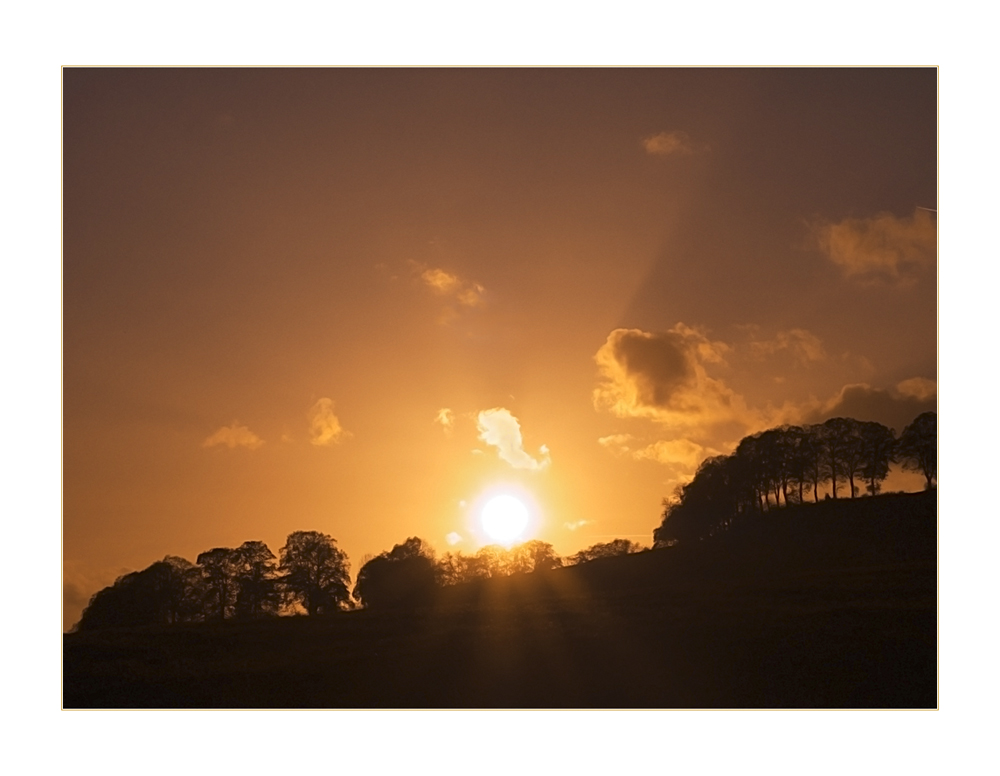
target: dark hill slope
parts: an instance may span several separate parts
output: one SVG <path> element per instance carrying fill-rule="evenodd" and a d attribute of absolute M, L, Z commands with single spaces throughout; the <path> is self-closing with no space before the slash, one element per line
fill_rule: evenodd
<path fill-rule="evenodd" d="M 604 560 L 558 571 L 507 578 L 442 590 L 436 607 L 418 612 L 353 612 L 321 619 L 285 618 L 276 621 L 168 627 L 66 635 L 64 643 L 64 702 L 65 706 L 366 707 L 934 707 L 937 703 L 937 640 L 936 495 L 932 493 L 833 501 L 773 512 L 699 544 Z"/>

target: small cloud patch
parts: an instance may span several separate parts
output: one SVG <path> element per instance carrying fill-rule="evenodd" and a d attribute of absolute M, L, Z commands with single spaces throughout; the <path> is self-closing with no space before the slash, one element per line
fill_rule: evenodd
<path fill-rule="evenodd" d="M 704 150 L 708 150 L 706 146 L 696 145 L 685 131 L 663 131 L 643 138 L 642 145 L 646 152 L 651 155 L 664 157 L 675 155 L 689 155 Z"/>
<path fill-rule="evenodd" d="M 479 438 L 488 444 L 497 448 L 500 458 L 516 469 L 539 470 L 546 468 L 550 463 L 549 449 L 544 444 L 539 448 L 540 456 L 536 459 L 524 450 L 519 421 L 505 408 L 495 408 L 479 412 L 478 421 Z"/>
<path fill-rule="evenodd" d="M 245 447 L 253 451 L 263 445 L 264 441 L 247 427 L 234 420 L 230 426 L 224 426 L 204 440 L 202 447 L 207 448 L 221 445 L 233 449 L 237 447 Z"/>
<path fill-rule="evenodd" d="M 454 424 L 454 414 L 450 408 L 441 408 L 438 412 L 435 418 L 435 422 L 440 424 L 446 433 L 449 434 L 452 432 Z"/>
<path fill-rule="evenodd" d="M 888 212 L 866 219 L 849 218 L 833 224 L 827 223 L 816 224 L 813 228 L 817 244 L 830 260 L 841 268 L 845 276 L 864 282 L 877 282 L 903 283 L 912 282 L 923 271 L 934 266 L 937 259 L 937 221 L 927 210 L 917 209 L 912 216 L 899 218 Z"/>
<path fill-rule="evenodd" d="M 332 399 L 324 397 L 318 400 L 309 411 L 310 431 L 310 442 L 316 446 L 327 446 L 338 443 L 349 437 L 350 433 L 346 431 L 333 411 L 334 403 Z"/>
<path fill-rule="evenodd" d="M 445 297 L 459 308 L 471 309 L 482 306 L 485 302 L 486 288 L 480 283 L 462 278 L 458 275 L 439 268 L 428 268 L 424 265 L 413 262 L 411 265 L 419 275 L 421 282 L 438 296 Z M 441 318 L 446 322 L 452 319 L 457 315 L 457 311 L 452 307 L 447 307 Z"/>

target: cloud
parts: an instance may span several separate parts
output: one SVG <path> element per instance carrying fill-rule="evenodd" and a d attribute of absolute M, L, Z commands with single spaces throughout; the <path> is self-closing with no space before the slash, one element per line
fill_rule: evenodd
<path fill-rule="evenodd" d="M 245 426 L 241 425 L 235 419 L 231 426 L 221 428 L 204 440 L 202 446 L 206 448 L 223 445 L 233 449 L 239 446 L 254 450 L 263 445 L 264 441 Z"/>
<path fill-rule="evenodd" d="M 551 463 L 548 449 L 544 444 L 540 448 L 540 457 L 536 460 L 524 450 L 519 421 L 505 408 L 495 408 L 482 411 L 478 415 L 479 438 L 488 444 L 497 447 L 500 458 L 516 469 L 540 470 L 545 468 Z"/>
<path fill-rule="evenodd" d="M 341 425 L 333 411 L 334 403 L 331 398 L 320 398 L 309 411 L 310 429 L 310 440 L 313 445 L 320 446 L 325 446 L 338 443 L 351 436 Z"/>
<path fill-rule="evenodd" d="M 421 277 L 428 286 L 439 293 L 444 294 L 448 294 L 457 290 L 461 284 L 458 277 L 440 269 L 435 269 L 431 268 L 422 272 Z"/>
<path fill-rule="evenodd" d="M 628 443 L 634 438 L 629 434 L 616 434 L 602 437 L 597 440 L 598 444 L 616 454 L 621 454 L 629 451 Z"/>
<path fill-rule="evenodd" d="M 774 339 L 768 340 L 755 340 L 750 343 L 751 352 L 756 358 L 761 358 L 785 351 L 789 352 L 803 364 L 822 361 L 827 358 L 827 354 L 819 338 L 807 330 L 801 329 L 793 329 L 786 331 L 778 331 Z"/>
<path fill-rule="evenodd" d="M 586 520 L 582 519 L 577 521 L 569 522 L 565 522 L 564 526 L 567 530 L 574 531 L 584 526 L 589 525 L 594 523 L 594 521 Z"/>
<path fill-rule="evenodd" d="M 636 440 L 631 434 L 618 434 L 598 439 L 598 443 L 617 457 L 627 457 L 637 460 L 649 460 L 679 469 L 693 471 L 701 461 L 710 455 L 717 454 L 717 451 L 685 438 L 655 441 L 649 444 L 632 445 Z"/>
<path fill-rule="evenodd" d="M 673 430 L 707 432 L 712 426 L 727 425 L 737 430 L 758 424 L 761 420 L 746 407 L 745 400 L 719 380 L 708 375 L 706 365 L 725 363 L 725 355 L 731 350 L 725 343 L 712 341 L 700 332 L 679 323 L 667 332 L 651 333 L 636 329 L 615 329 L 594 357 L 600 371 L 601 381 L 593 394 L 595 408 L 607 411 L 619 417 L 649 418 Z"/>
<path fill-rule="evenodd" d="M 893 389 L 876 389 L 864 383 L 844 386 L 832 399 L 806 415 L 805 423 L 818 423 L 833 417 L 848 417 L 863 421 L 875 421 L 894 429 L 899 433 L 920 414 L 927 411 L 936 411 L 936 382 L 925 378 L 911 378 L 900 383 Z"/>
<path fill-rule="evenodd" d="M 680 131 L 664 132 L 648 136 L 642 140 L 642 144 L 647 153 L 658 156 L 683 155 L 688 155 L 707 149 L 707 145 L 696 146 L 686 132 Z"/>
<path fill-rule="evenodd" d="M 919 400 L 923 400 L 936 399 L 937 393 L 937 386 L 936 381 L 920 377 L 904 380 L 897 384 L 896 389 L 902 396 L 915 398 Z"/>
<path fill-rule="evenodd" d="M 446 434 L 451 434 L 454 424 L 454 414 L 450 408 L 441 408 L 438 412 L 434 422 L 441 424 Z"/>
<path fill-rule="evenodd" d="M 917 209 L 911 217 L 898 218 L 891 213 L 883 213 L 869 219 L 847 219 L 835 224 L 818 224 L 813 227 L 818 245 L 831 261 L 840 266 L 846 276 L 864 281 L 912 282 L 921 271 L 935 265 L 937 257 L 937 220 L 926 210 Z"/>
<path fill-rule="evenodd" d="M 637 459 L 643 459 L 655 461 L 659 463 L 678 466 L 688 469 L 693 469 L 710 454 L 704 447 L 687 439 L 676 439 L 668 441 L 658 441 L 642 449 L 635 451 L 632 455 Z"/>
<path fill-rule="evenodd" d="M 485 288 L 480 283 L 463 279 L 457 275 L 438 268 L 427 268 L 423 265 L 411 262 L 423 283 L 438 295 L 446 297 L 455 302 L 461 307 L 468 308 L 475 308 L 484 304 Z"/>

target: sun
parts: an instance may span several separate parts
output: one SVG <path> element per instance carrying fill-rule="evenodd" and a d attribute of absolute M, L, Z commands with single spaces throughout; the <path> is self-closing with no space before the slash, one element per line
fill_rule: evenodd
<path fill-rule="evenodd" d="M 520 536 L 527 526 L 529 521 L 529 512 L 524 503 L 514 496 L 504 494 L 493 497 L 485 504 L 481 512 L 481 523 L 483 528 L 492 540 L 501 544 L 510 544 Z"/>

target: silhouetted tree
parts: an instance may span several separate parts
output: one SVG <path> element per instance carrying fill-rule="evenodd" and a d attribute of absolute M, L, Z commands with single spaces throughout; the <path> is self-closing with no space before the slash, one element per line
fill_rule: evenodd
<path fill-rule="evenodd" d="M 911 471 L 920 471 L 926 478 L 925 489 L 930 490 L 937 476 L 937 412 L 929 411 L 917 416 L 912 423 L 905 428 L 898 443 L 898 454 L 902 461 L 904 469 Z"/>
<path fill-rule="evenodd" d="M 141 571 L 129 573 L 118 578 L 113 585 L 100 591 L 93 596 L 75 627 L 79 630 L 157 624 L 169 624 L 196 619 L 199 615 L 197 595 L 198 570 L 186 560 L 171 555 Z"/>
<path fill-rule="evenodd" d="M 556 552 L 551 544 L 538 540 L 532 540 L 513 546 L 509 551 L 512 573 L 530 573 L 562 567 L 562 560 Z"/>
<path fill-rule="evenodd" d="M 232 548 L 215 548 L 198 555 L 197 564 L 201 569 L 204 582 L 205 595 L 203 602 L 206 617 L 217 617 L 224 620 L 233 614 L 238 586 L 235 576 L 237 570 Z"/>
<path fill-rule="evenodd" d="M 646 549 L 642 545 L 627 539 L 618 538 L 608 542 L 594 544 L 587 548 L 579 551 L 570 557 L 570 562 L 575 565 L 599 559 L 637 553 Z"/>
<path fill-rule="evenodd" d="M 488 572 L 483 562 L 475 556 L 468 555 L 457 551 L 444 554 L 436 565 L 436 576 L 439 585 L 450 585 L 459 584 L 482 578 L 488 578 Z"/>
<path fill-rule="evenodd" d="M 654 543 L 658 546 L 666 546 L 676 541 L 681 542 L 697 540 L 727 527 L 733 518 L 743 512 L 744 475 L 739 460 L 736 456 L 716 456 L 707 459 L 700 465 L 692 481 L 681 488 L 673 501 L 664 501 L 663 519 L 660 526 L 654 531 Z"/>
<path fill-rule="evenodd" d="M 278 588 L 278 573 L 275 556 L 263 541 L 247 541 L 233 551 L 231 559 L 237 591 L 234 608 L 235 616 L 242 618 L 256 618 L 267 615 L 276 615 L 280 605 L 280 592 Z"/>
<path fill-rule="evenodd" d="M 850 480 L 852 497 L 854 497 L 853 477 L 857 470 L 853 464 L 860 458 L 856 442 L 855 427 L 857 422 L 852 419 L 839 417 L 826 420 L 821 427 L 821 439 L 826 454 L 825 473 L 831 482 L 833 499 L 837 499 L 838 482 L 842 480 Z"/>
<path fill-rule="evenodd" d="M 410 608 L 429 603 L 432 598 L 437 582 L 433 550 L 422 540 L 417 537 L 412 537 L 402 543 L 368 561 L 359 571 L 353 594 L 354 598 L 367 608 L 379 609 L 390 608 Z"/>
<path fill-rule="evenodd" d="M 295 531 L 287 537 L 285 546 L 280 549 L 279 569 L 282 574 L 283 585 L 293 601 L 301 603 L 310 615 L 337 611 L 349 602 L 349 564 L 347 555 L 336 546 L 336 541 L 329 535 L 314 531 Z"/>
<path fill-rule="evenodd" d="M 862 422 L 858 426 L 862 461 L 861 474 L 867 482 L 868 493 L 875 496 L 879 491 L 882 483 L 888 475 L 891 463 L 895 461 L 897 441 L 893 430 L 877 422 Z"/>
<path fill-rule="evenodd" d="M 804 434 L 799 445 L 799 456 L 801 460 L 801 471 L 803 479 L 812 486 L 814 502 L 819 502 L 818 493 L 819 485 L 825 481 L 826 473 L 825 467 L 826 453 L 823 438 L 823 431 L 821 426 L 809 426 L 804 429 Z"/>

